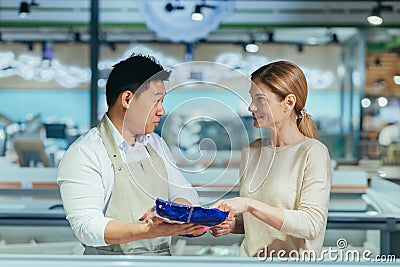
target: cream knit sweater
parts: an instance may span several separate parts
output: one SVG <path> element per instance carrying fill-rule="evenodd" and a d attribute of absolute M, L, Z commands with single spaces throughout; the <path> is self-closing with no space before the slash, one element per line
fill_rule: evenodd
<path fill-rule="evenodd" d="M 259 251 L 267 248 L 267 257 L 275 250 L 274 256 L 280 250 L 286 251 L 286 258 L 293 249 L 300 253 L 305 250 L 314 252 L 319 256 L 322 246 L 325 233 L 331 184 L 333 174 L 329 154 L 325 145 L 315 139 L 308 138 L 295 145 L 273 148 L 267 145 L 267 141 L 257 140 L 242 151 L 241 172 L 241 183 L 240 196 L 249 197 L 279 208 L 284 210 L 284 220 L 281 229 L 277 230 L 248 213 L 243 214 L 245 237 L 241 247 L 241 256 L 257 256 Z"/>

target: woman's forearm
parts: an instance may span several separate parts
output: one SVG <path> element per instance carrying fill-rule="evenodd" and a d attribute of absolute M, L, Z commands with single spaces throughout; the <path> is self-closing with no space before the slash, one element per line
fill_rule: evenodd
<path fill-rule="evenodd" d="M 278 230 L 280 230 L 283 224 L 284 218 L 284 213 L 282 209 L 274 207 L 256 200 L 252 199 L 248 199 L 248 212 L 249 212 L 254 216 L 260 220 L 268 224 L 274 228 Z"/>
<path fill-rule="evenodd" d="M 284 218 L 284 212 L 282 209 L 271 206 L 267 204 L 254 199 L 249 198 L 245 197 L 237 197 L 235 198 L 222 200 L 216 203 L 213 207 L 220 209 L 224 211 L 229 211 L 228 220 L 232 220 L 232 218 L 238 214 L 241 216 L 235 218 L 239 220 L 237 224 L 232 232 L 242 233 L 244 232 L 243 221 L 243 215 L 241 214 L 248 212 L 260 220 L 268 224 L 278 230 L 280 230 L 283 224 Z"/>

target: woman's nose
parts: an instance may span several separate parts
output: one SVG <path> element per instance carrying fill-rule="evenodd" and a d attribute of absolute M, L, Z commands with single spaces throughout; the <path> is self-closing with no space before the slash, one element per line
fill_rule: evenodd
<path fill-rule="evenodd" d="M 253 104 L 253 103 L 252 101 L 248 108 L 248 111 L 253 113 L 256 109 L 255 108 Z"/>

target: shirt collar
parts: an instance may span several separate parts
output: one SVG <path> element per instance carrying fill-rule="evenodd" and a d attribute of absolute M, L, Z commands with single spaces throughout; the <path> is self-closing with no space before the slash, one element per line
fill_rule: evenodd
<path fill-rule="evenodd" d="M 130 147 L 116 128 L 107 115 L 108 114 L 105 114 L 107 123 L 108 123 L 113 137 L 118 147 L 125 152 L 127 152 Z M 133 148 L 137 147 L 138 146 L 146 146 L 148 143 L 151 136 L 151 134 L 137 134 L 135 144 Z"/>

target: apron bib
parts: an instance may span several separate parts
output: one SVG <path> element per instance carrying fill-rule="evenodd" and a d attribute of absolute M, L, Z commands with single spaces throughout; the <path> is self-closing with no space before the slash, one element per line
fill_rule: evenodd
<path fill-rule="evenodd" d="M 106 119 L 104 116 L 98 127 L 101 137 L 111 161 L 114 173 L 114 187 L 104 216 L 128 223 L 145 223 L 138 220 L 149 208 L 155 205 L 155 198 L 168 199 L 168 177 L 166 168 L 162 159 L 150 145 L 145 146 L 151 158 L 146 158 L 136 162 L 124 163 Z M 84 254 L 100 255 L 113 254 L 158 255 L 170 255 L 169 247 L 170 241 L 170 237 L 157 237 L 159 238 L 139 240 L 122 244 L 99 247 L 86 247 Z"/>

